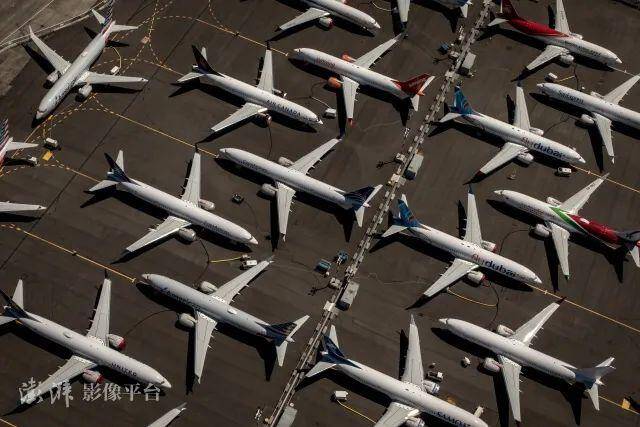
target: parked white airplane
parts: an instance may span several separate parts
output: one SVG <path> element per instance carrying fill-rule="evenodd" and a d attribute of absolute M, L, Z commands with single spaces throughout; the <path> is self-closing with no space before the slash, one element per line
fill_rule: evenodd
<path fill-rule="evenodd" d="M 240 149 L 232 148 L 224 148 L 220 150 L 220 156 L 248 169 L 272 179 L 276 185 L 263 184 L 261 191 L 265 196 L 276 197 L 277 205 L 279 230 L 284 239 L 286 235 L 288 219 L 293 199 L 297 191 L 301 191 L 337 205 L 344 209 L 353 211 L 358 225 L 362 227 L 365 207 L 369 207 L 369 203 L 382 186 L 381 185 L 365 187 L 355 191 L 347 192 L 306 175 L 338 143 L 341 139 L 332 139 L 294 162 L 281 156 L 276 163 Z"/>
<path fill-rule="evenodd" d="M 325 28 L 330 28 L 334 25 L 331 16 L 340 18 L 355 24 L 369 31 L 380 29 L 380 26 L 373 17 L 341 0 L 303 0 L 301 1 L 309 7 L 304 13 L 289 21 L 279 26 L 278 29 L 284 31 L 308 22 L 316 20 Z"/>
<path fill-rule="evenodd" d="M 336 74 L 339 78 L 333 77 L 328 78 L 328 85 L 335 89 L 342 89 L 347 120 L 352 124 L 354 113 L 354 107 L 357 89 L 361 85 L 369 86 L 391 94 L 400 99 L 405 99 L 410 101 L 413 110 L 417 111 L 419 106 L 419 99 L 423 92 L 434 77 L 427 74 L 422 74 L 406 81 L 401 81 L 393 79 L 369 69 L 378 59 L 403 37 L 403 33 L 382 44 L 360 57 L 355 59 L 346 54 L 339 58 L 314 49 L 306 48 L 295 48 L 291 58 L 312 64 Z"/>
<path fill-rule="evenodd" d="M 471 0 L 431 0 L 434 2 L 449 8 L 459 8 L 460 14 L 463 18 L 467 18 L 469 5 L 472 4 Z M 407 23 L 411 0 L 397 0 L 397 7 L 400 21 L 405 27 Z"/>
<path fill-rule="evenodd" d="M 202 282 L 198 290 L 164 276 L 155 274 L 143 274 L 144 280 L 149 283 L 152 288 L 165 295 L 180 302 L 193 310 L 193 316 L 187 313 L 182 313 L 179 318 L 179 323 L 186 327 L 195 329 L 194 352 L 194 375 L 199 383 L 201 379 L 204 363 L 211 336 L 219 323 L 227 324 L 251 334 L 263 337 L 271 341 L 275 347 L 279 366 L 283 365 L 288 342 L 294 342 L 293 336 L 309 317 L 305 316 L 293 322 L 287 322 L 279 324 L 270 324 L 246 312 L 231 306 L 234 298 L 257 276 L 272 263 L 272 259 L 263 261 L 221 286 L 217 287 L 208 282 Z"/>
<path fill-rule="evenodd" d="M 505 164 L 515 159 L 527 165 L 533 161 L 534 157 L 531 151 L 541 153 L 566 163 L 585 163 L 584 159 L 573 149 L 545 137 L 542 130 L 531 126 L 526 105 L 523 89 L 517 85 L 516 92 L 515 112 L 513 124 L 507 123 L 473 110 L 459 87 L 455 87 L 454 104 L 450 111 L 439 121 L 441 123 L 460 118 L 471 125 L 502 139 L 506 142 L 499 152 L 477 172 L 474 178 L 479 178 L 490 173 Z"/>
<path fill-rule="evenodd" d="M 394 218 L 394 223 L 383 233 L 382 238 L 388 237 L 394 234 L 407 231 L 411 235 L 453 255 L 455 258 L 451 266 L 442 274 L 440 278 L 425 291 L 423 295 L 428 298 L 432 297 L 464 277 L 474 283 L 480 284 L 486 276 L 477 269 L 484 268 L 491 270 L 515 280 L 529 284 L 533 283 L 540 284 L 541 280 L 533 271 L 520 264 L 493 252 L 497 249 L 496 244 L 482 239 L 475 197 L 470 187 L 468 194 L 466 228 L 463 240 L 431 227 L 425 225 L 416 220 L 409 208 L 405 194 L 398 200 L 399 216 Z"/>
<path fill-rule="evenodd" d="M 186 402 L 177 407 L 172 409 L 164 414 L 159 418 L 146 427 L 166 427 L 169 425 L 177 418 L 182 414 L 182 412 L 186 410 Z"/>
<path fill-rule="evenodd" d="M 91 94 L 93 84 L 104 85 L 123 83 L 143 83 L 148 81 L 144 78 L 96 73 L 88 70 L 92 64 L 98 59 L 107 43 L 110 35 L 115 32 L 134 30 L 138 28 L 137 26 L 118 25 L 112 19 L 112 6 L 109 6 L 106 17 L 101 16 L 98 12 L 92 9 L 93 14 L 101 26 L 101 30 L 73 63 L 68 62 L 58 54 L 33 33 L 29 26 L 30 37 L 55 70 L 47 76 L 47 81 L 53 84 L 41 101 L 36 113 L 36 119 L 38 120 L 50 114 L 73 88 L 80 87 L 78 93 L 85 99 Z"/>
<path fill-rule="evenodd" d="M 518 15 L 510 0 L 502 0 L 499 15 L 487 26 L 492 26 L 507 22 L 516 30 L 548 45 L 543 52 L 525 68 L 530 71 L 556 58 L 566 65 L 574 63 L 574 54 L 591 59 L 609 66 L 619 65 L 623 62 L 613 52 L 603 47 L 584 40 L 582 35 L 570 32 L 569 26 L 562 0 L 556 0 L 555 28 L 551 28 L 546 25 L 524 19 Z"/>
<path fill-rule="evenodd" d="M 437 397 L 439 385 L 425 379 L 422 361 L 418 330 L 412 315 L 409 327 L 408 345 L 403 374 L 399 380 L 356 361 L 346 358 L 339 347 L 335 328 L 332 324 L 328 335 L 323 336 L 323 349 L 320 353 L 321 358 L 305 377 L 309 378 L 331 368 L 343 373 L 357 381 L 382 393 L 391 399 L 391 403 L 387 410 L 374 426 L 379 427 L 422 427 L 426 425 L 420 414 L 424 413 L 456 426 L 473 427 L 484 427 L 488 425 L 476 415 Z"/>
<path fill-rule="evenodd" d="M 215 125 L 211 129 L 214 134 L 255 116 L 261 117 L 267 125 L 271 123 L 271 117 L 267 112 L 272 111 L 286 116 L 311 126 L 319 125 L 323 123 L 314 112 L 304 107 L 286 99 L 282 96 L 276 94 L 281 92 L 274 88 L 272 53 L 270 49 L 266 49 L 259 82 L 257 87 L 221 73 L 213 69 L 207 61 L 206 50 L 198 51 L 196 47 L 192 46 L 193 51 L 197 64 L 192 66 L 192 71 L 178 79 L 179 84 L 205 77 L 216 86 L 246 101 L 244 105 L 226 119 Z"/>
<path fill-rule="evenodd" d="M 552 83 L 543 83 L 537 85 L 541 92 L 551 98 L 568 103 L 576 107 L 586 110 L 590 114 L 582 114 L 579 120 L 584 124 L 596 126 L 611 162 L 614 163 L 614 154 L 611 129 L 612 121 L 619 122 L 636 129 L 640 130 L 640 113 L 620 106 L 619 103 L 627 93 L 640 79 L 640 75 L 635 75 L 604 96 L 594 92 L 588 94 L 560 85 Z"/>
<path fill-rule="evenodd" d="M 539 313 L 515 331 L 503 325 L 498 326 L 495 333 L 484 328 L 462 320 L 447 318 L 439 319 L 445 328 L 454 334 L 475 344 L 490 350 L 497 355 L 498 360 L 488 357 L 483 360 L 483 367 L 493 373 L 501 372 L 505 383 L 511 409 L 516 422 L 521 423 L 520 398 L 520 372 L 522 367 L 531 368 L 573 384 L 578 383 L 583 385 L 588 393 L 596 410 L 599 410 L 598 386 L 603 385 L 601 378 L 615 369 L 612 365 L 614 358 L 609 358 L 595 367 L 581 369 L 534 349 L 530 348 L 531 341 L 559 306 L 559 303 L 552 303 Z"/>
<path fill-rule="evenodd" d="M 154 369 L 147 365 L 115 350 L 122 350 L 126 344 L 124 338 L 109 333 L 110 318 L 111 280 L 104 278 L 97 307 L 89 330 L 85 336 L 38 315 L 24 310 L 23 281 L 19 280 L 12 299 L 0 289 L 0 294 L 5 300 L 4 312 L 0 317 L 0 326 L 14 321 L 41 336 L 69 350 L 73 354 L 67 362 L 37 387 L 21 397 L 20 404 L 32 404 L 36 399 L 81 375 L 85 381 L 93 383 L 102 382 L 103 377 L 95 368 L 103 366 L 127 376 L 144 384 L 150 384 L 167 389 L 171 388 L 170 382 Z"/>
<path fill-rule="evenodd" d="M 167 212 L 169 216 L 155 228 L 150 230 L 146 235 L 126 248 L 124 252 L 131 253 L 174 234 L 192 243 L 196 238 L 196 233 L 188 227 L 199 226 L 234 241 L 246 244 L 258 244 L 257 240 L 245 229 L 234 223 L 209 212 L 215 208 L 212 202 L 202 199 L 200 194 L 201 182 L 201 161 L 199 152 L 194 153 L 188 180 L 181 198 L 176 197 L 126 175 L 124 169 L 123 150 L 119 150 L 116 162 L 106 152 L 105 155 L 110 167 L 107 178 L 87 191 L 94 192 L 114 187 L 118 190 L 124 191 L 142 200 Z"/>

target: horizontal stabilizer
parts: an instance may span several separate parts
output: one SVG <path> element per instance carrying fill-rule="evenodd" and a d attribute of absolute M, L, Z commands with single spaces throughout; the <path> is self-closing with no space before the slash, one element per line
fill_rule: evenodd
<path fill-rule="evenodd" d="M 366 187 L 362 189 L 346 194 L 345 197 L 351 201 L 353 205 L 356 221 L 359 227 L 362 227 L 364 219 L 364 212 L 365 208 L 369 206 L 369 201 L 375 196 L 382 186 L 383 185 L 378 185 L 374 187 Z"/>
<path fill-rule="evenodd" d="M 104 180 L 87 190 L 90 194 L 91 193 L 97 192 L 110 187 L 117 185 L 117 181 L 108 180 Z"/>
<path fill-rule="evenodd" d="M 449 112 L 439 120 L 439 123 L 444 123 L 449 121 L 454 120 L 462 116 L 461 115 L 461 114 L 450 112 Z"/>
<path fill-rule="evenodd" d="M 33 319 L 23 308 L 23 284 L 22 280 L 19 280 L 14 293 L 14 298 L 18 299 L 15 300 L 7 295 L 5 292 L 0 289 L 0 294 L 7 304 L 5 307 L 6 310 L 4 314 L 9 314 L 12 316 L 19 318 L 26 318 Z M 6 315 L 1 317 L 7 317 Z"/>
<path fill-rule="evenodd" d="M 276 344 L 276 351 L 277 355 L 278 365 L 282 367 L 283 365 L 287 347 L 288 342 L 293 342 L 293 336 L 300 328 L 310 317 L 306 315 L 301 318 L 293 322 L 288 322 L 284 324 L 275 325 L 271 325 L 270 328 L 274 329 L 283 334 L 283 339 L 274 341 Z"/>
<path fill-rule="evenodd" d="M 135 30 L 139 27 L 137 26 L 123 25 L 113 24 L 110 29 L 112 33 L 114 32 L 118 32 Z"/>
<path fill-rule="evenodd" d="M 499 25 L 503 23 L 507 22 L 507 20 L 503 18 L 501 18 L 497 17 L 499 18 L 494 18 L 487 26 L 489 27 Z"/>
<path fill-rule="evenodd" d="M 0 315 L 0 326 L 10 323 L 16 320 L 14 317 L 4 316 Z"/>
<path fill-rule="evenodd" d="M 308 371 L 305 377 L 309 378 L 321 373 L 328 369 L 330 369 L 337 365 L 335 363 L 323 360 L 320 360 L 314 365 L 312 369 Z"/>
<path fill-rule="evenodd" d="M 203 75 L 202 73 L 194 72 L 189 72 L 181 77 L 176 81 L 179 83 L 183 83 L 191 81 L 198 79 Z"/>
<path fill-rule="evenodd" d="M 404 231 L 407 227 L 402 225 L 398 225 L 394 224 L 395 225 L 391 225 L 382 235 L 381 238 L 386 238 L 393 235 Z"/>

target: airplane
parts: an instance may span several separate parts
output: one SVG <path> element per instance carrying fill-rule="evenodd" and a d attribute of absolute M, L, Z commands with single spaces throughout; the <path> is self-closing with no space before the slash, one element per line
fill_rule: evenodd
<path fill-rule="evenodd" d="M 490 357 L 485 358 L 482 364 L 483 368 L 492 373 L 501 372 L 504 380 L 511 409 L 514 418 L 517 423 L 521 423 L 520 398 L 520 372 L 522 367 L 534 369 L 563 380 L 571 384 L 582 384 L 589 395 L 596 410 L 599 410 L 598 386 L 603 385 L 601 378 L 615 369 L 612 365 L 613 357 L 607 359 L 595 367 L 580 369 L 540 351 L 530 348 L 531 342 L 546 322 L 557 309 L 561 303 L 555 302 L 548 306 L 530 320 L 514 331 L 503 325 L 499 325 L 494 332 L 462 320 L 447 318 L 439 319 L 446 329 L 459 337 L 492 351 L 497 357 L 497 361 Z"/>
<path fill-rule="evenodd" d="M 469 0 L 431 0 L 443 6 L 450 8 L 459 8 L 460 14 L 463 18 L 467 18 L 469 5 L 473 3 Z M 405 28 L 408 21 L 408 17 L 410 6 L 411 0 L 397 0 L 397 7 L 400 21 Z"/>
<path fill-rule="evenodd" d="M 526 66 L 527 71 L 531 71 L 556 58 L 563 64 L 569 65 L 574 62 L 574 55 L 582 56 L 611 67 L 622 63 L 618 56 L 606 48 L 584 40 L 582 35 L 570 31 L 568 22 L 562 0 L 556 0 L 555 28 L 551 28 L 543 24 L 527 20 L 519 16 L 510 0 L 501 0 L 500 12 L 496 18 L 487 25 L 492 26 L 507 22 L 516 30 L 521 33 L 529 36 L 546 44 L 546 48 L 539 56 Z"/>
<path fill-rule="evenodd" d="M 272 179 L 276 186 L 267 183 L 263 184 L 260 191 L 266 196 L 276 198 L 277 204 L 279 231 L 284 240 L 286 236 L 289 215 L 293 199 L 297 191 L 305 192 L 321 199 L 335 204 L 346 210 L 353 211 L 357 224 L 362 228 L 364 217 L 364 209 L 370 207 L 369 203 L 383 185 L 370 186 L 349 192 L 344 191 L 307 175 L 341 139 L 332 139 L 294 162 L 281 156 L 277 163 L 271 161 L 240 149 L 232 148 L 224 148 L 219 151 L 221 158 L 231 161 L 248 169 Z"/>
<path fill-rule="evenodd" d="M 327 84 L 333 88 L 342 90 L 346 115 L 348 122 L 353 125 L 354 107 L 357 89 L 360 85 L 369 86 L 391 94 L 400 99 L 409 100 L 413 110 L 418 111 L 420 96 L 424 95 L 424 90 L 435 77 L 423 74 L 405 81 L 396 80 L 371 70 L 370 69 L 378 59 L 403 37 L 403 33 L 382 44 L 356 59 L 344 54 L 339 58 L 317 50 L 308 48 L 296 48 L 291 56 L 292 59 L 312 64 L 335 74 L 339 77 L 330 77 Z"/>
<path fill-rule="evenodd" d="M 603 96 L 595 92 L 588 94 L 554 83 L 544 83 L 536 85 L 542 93 L 549 97 L 572 105 L 589 112 L 589 114 L 582 114 L 579 119 L 583 124 L 596 126 L 611 162 L 614 163 L 614 154 L 611 129 L 612 121 L 619 122 L 636 129 L 640 129 L 640 113 L 617 105 L 632 87 L 640 80 L 640 74 L 632 77 L 619 86 Z"/>
<path fill-rule="evenodd" d="M 515 111 L 513 125 L 475 111 L 470 105 L 467 99 L 459 87 L 455 87 L 454 103 L 450 110 L 439 122 L 443 123 L 456 119 L 461 119 L 465 122 L 486 132 L 502 139 L 506 142 L 499 152 L 481 168 L 471 180 L 475 180 L 483 177 L 505 164 L 515 159 L 526 165 L 531 164 L 535 158 L 531 151 L 543 154 L 569 164 L 586 162 L 575 150 L 543 136 L 543 130 L 531 126 L 529 119 L 524 93 L 522 87 L 516 86 L 516 94 Z"/>
<path fill-rule="evenodd" d="M 303 3 L 309 7 L 304 13 L 289 21 L 279 26 L 278 30 L 285 31 L 305 23 L 316 20 L 325 28 L 331 28 L 333 25 L 333 16 L 346 20 L 368 31 L 376 30 L 381 28 L 374 18 L 362 11 L 352 6 L 348 5 L 346 1 L 336 0 L 302 0 Z"/>
<path fill-rule="evenodd" d="M 563 275 L 568 279 L 570 275 L 568 257 L 568 240 L 571 233 L 575 233 L 590 237 L 608 246 L 614 245 L 624 247 L 630 254 L 636 265 L 640 268 L 640 230 L 619 231 L 613 229 L 606 225 L 585 218 L 579 215 L 580 210 L 599 186 L 604 182 L 608 174 L 597 179 L 562 203 L 552 197 L 548 197 L 545 202 L 517 192 L 508 190 L 498 190 L 494 192 L 507 204 L 543 220 L 545 224 L 538 224 L 531 230 L 537 235 L 544 238 L 552 237 Z"/>
<path fill-rule="evenodd" d="M 323 372 L 328 369 L 334 369 L 365 385 L 374 389 L 389 397 L 391 402 L 386 411 L 375 425 L 379 427 L 397 427 L 401 426 L 422 427 L 426 425 L 420 414 L 424 413 L 456 426 L 477 427 L 487 427 L 486 423 L 476 415 L 437 397 L 440 385 L 425 379 L 422 361 L 418 330 L 412 314 L 409 328 L 408 347 L 402 376 L 399 380 L 346 357 L 339 346 L 335 326 L 331 325 L 329 335 L 323 335 L 321 358 L 306 374 L 304 378 L 310 378 Z"/>
<path fill-rule="evenodd" d="M 100 31 L 72 64 L 64 59 L 34 34 L 33 30 L 29 27 L 30 37 L 55 70 L 47 76 L 47 81 L 53 85 L 42 99 L 38 107 L 35 118 L 39 120 L 49 115 L 73 88 L 79 87 L 78 92 L 83 99 L 87 98 L 93 90 L 93 84 L 106 85 L 124 83 L 145 83 L 149 80 L 139 77 L 134 77 L 96 73 L 89 70 L 91 66 L 98 58 L 107 44 L 109 36 L 113 33 L 117 32 L 135 30 L 138 26 L 118 25 L 112 18 L 112 6 L 110 6 L 105 17 L 93 9 L 91 11 L 101 27 Z"/>
<path fill-rule="evenodd" d="M 144 384 L 149 384 L 166 389 L 171 389 L 171 383 L 152 367 L 119 352 L 125 347 L 125 338 L 109 333 L 110 317 L 111 281 L 105 277 L 102 286 L 97 307 L 87 334 L 83 335 L 36 314 L 24 310 L 23 281 L 19 280 L 12 298 L 0 289 L 0 294 L 6 302 L 3 313 L 0 317 L 0 325 L 16 322 L 37 334 L 69 350 L 73 354 L 66 363 L 44 381 L 21 397 L 20 404 L 31 404 L 43 395 L 52 391 L 62 384 L 80 376 L 86 381 L 92 383 L 101 383 L 104 377 L 95 369 L 101 365 Z"/>
<path fill-rule="evenodd" d="M 182 414 L 182 412 L 186 410 L 186 401 L 177 407 L 172 409 L 150 424 L 146 427 L 166 427 Z"/>
<path fill-rule="evenodd" d="M 178 79 L 178 84 L 206 78 L 216 86 L 246 101 L 241 108 L 222 121 L 211 128 L 214 134 L 219 132 L 255 116 L 260 117 L 267 126 L 271 123 L 271 115 L 267 112 L 271 111 L 278 113 L 313 127 L 323 123 L 314 112 L 285 98 L 286 95 L 274 87 L 272 52 L 270 48 L 266 50 L 260 77 L 258 84 L 254 86 L 214 70 L 208 62 L 205 47 L 200 52 L 192 44 L 192 48 L 197 65 L 192 65 L 192 71 Z"/>
<path fill-rule="evenodd" d="M 480 284 L 485 279 L 485 275 L 477 270 L 482 268 L 490 270 L 515 280 L 529 284 L 541 284 L 541 279 L 532 271 L 526 267 L 495 252 L 497 248 L 496 244 L 482 239 L 475 196 L 470 186 L 467 201 L 467 215 L 465 235 L 462 239 L 450 235 L 434 228 L 425 225 L 416 220 L 408 206 L 407 197 L 403 194 L 398 201 L 399 215 L 395 217 L 393 223 L 382 235 L 383 239 L 398 233 L 407 232 L 410 236 L 415 237 L 453 255 L 455 259 L 449 268 L 423 293 L 423 297 L 430 298 L 464 277 L 476 284 Z"/>
<path fill-rule="evenodd" d="M 249 283 L 272 263 L 272 258 L 262 261 L 248 270 L 219 287 L 215 286 L 208 282 L 202 282 L 198 290 L 162 275 L 152 274 L 142 274 L 143 279 L 155 290 L 187 306 L 193 310 L 193 316 L 187 313 L 180 314 L 179 322 L 182 326 L 195 329 L 194 350 L 194 376 L 200 384 L 206 354 L 212 334 L 218 324 L 227 324 L 248 333 L 263 337 L 274 344 L 279 366 L 283 366 L 285 356 L 288 343 L 294 342 L 293 336 L 310 316 L 306 315 L 296 321 L 277 324 L 270 324 L 250 314 L 232 306 L 234 299 Z"/>
<path fill-rule="evenodd" d="M 244 228 L 211 212 L 214 208 L 214 204 L 201 198 L 200 190 L 201 186 L 201 158 L 198 152 L 194 153 L 190 172 L 181 199 L 171 195 L 142 182 L 129 177 L 124 171 L 124 152 L 120 150 L 115 161 L 105 152 L 105 156 L 110 167 L 106 178 L 87 191 L 93 193 L 112 188 L 126 192 L 156 207 L 166 211 L 169 215 L 162 223 L 125 249 L 125 253 L 132 253 L 174 234 L 187 241 L 192 242 L 196 240 L 196 232 L 189 228 L 196 225 L 234 241 L 245 244 L 258 244 L 257 240 Z"/>

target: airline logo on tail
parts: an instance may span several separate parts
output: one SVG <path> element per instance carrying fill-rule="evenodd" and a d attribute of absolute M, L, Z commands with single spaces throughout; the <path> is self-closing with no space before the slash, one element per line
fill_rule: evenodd
<path fill-rule="evenodd" d="M 519 18 L 519 16 L 515 9 L 510 0 L 502 0 L 501 5 L 501 10 L 500 14 L 506 19 L 510 20 L 511 19 Z"/>
<path fill-rule="evenodd" d="M 460 88 L 456 86 L 455 91 L 453 109 L 453 111 L 459 114 L 464 115 L 469 115 L 474 113 L 474 111 L 471 107 L 467 99 Z"/>
<path fill-rule="evenodd" d="M 400 221 L 403 226 L 410 227 L 419 227 L 420 225 L 419 221 L 415 219 L 413 214 L 406 203 L 406 202 L 401 199 L 398 200 L 398 205 L 400 217 Z"/>
<path fill-rule="evenodd" d="M 404 92 L 413 95 L 424 95 L 423 90 L 423 86 L 426 81 L 431 77 L 429 74 L 422 74 L 405 81 L 393 81 L 396 86 Z"/>

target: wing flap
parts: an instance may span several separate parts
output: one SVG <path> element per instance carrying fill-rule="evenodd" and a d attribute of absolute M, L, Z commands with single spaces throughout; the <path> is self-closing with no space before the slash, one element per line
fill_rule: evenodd
<path fill-rule="evenodd" d="M 320 146 L 304 156 L 298 159 L 291 167 L 291 168 L 300 172 L 306 174 L 319 162 L 323 159 L 325 155 L 331 151 L 337 143 L 342 140 L 338 138 L 334 138 Z"/>
<path fill-rule="evenodd" d="M 232 279 L 217 289 L 213 295 L 229 303 L 231 303 L 236 295 L 243 289 L 259 274 L 273 262 L 270 258 L 262 261 L 255 266 Z"/>
<path fill-rule="evenodd" d="M 43 42 L 39 37 L 35 35 L 30 26 L 29 25 L 30 38 L 36 45 L 52 66 L 60 73 L 64 73 L 71 64 L 58 54 L 52 49 Z"/>
<path fill-rule="evenodd" d="M 574 214 L 579 212 L 579 211 L 590 198 L 597 188 L 605 181 L 609 174 L 605 174 L 594 181 L 572 196 L 560 205 L 560 209 L 567 211 Z"/>
<path fill-rule="evenodd" d="M 186 201 L 198 207 L 201 193 L 201 156 L 197 151 L 193 157 L 189 174 L 185 188 L 182 196 L 182 200 Z"/>
<path fill-rule="evenodd" d="M 295 190 L 288 186 L 279 182 L 276 185 L 276 199 L 278 218 L 279 231 L 281 235 L 286 236 L 289 216 L 294 195 L 295 195 Z"/>
<path fill-rule="evenodd" d="M 480 173 L 484 174 L 488 174 L 505 164 L 511 161 L 521 154 L 527 153 L 528 149 L 521 145 L 509 142 L 506 142 L 498 153 L 490 160 L 480 169 Z"/>
<path fill-rule="evenodd" d="M 510 338 L 523 342 L 525 345 L 530 346 L 533 339 L 552 315 L 559 308 L 559 304 L 555 302 L 548 306 L 524 324 L 516 330 Z"/>
<path fill-rule="evenodd" d="M 95 363 L 77 356 L 72 356 L 66 363 L 44 381 L 37 387 L 21 397 L 20 402 L 23 404 L 30 404 L 34 402 L 43 395 L 57 388 L 62 384 L 69 381 L 82 374 L 85 370 L 94 369 L 97 365 Z"/>
<path fill-rule="evenodd" d="M 480 224 L 475 196 L 471 188 L 468 193 L 467 208 L 466 228 L 464 237 L 464 241 L 466 241 L 474 244 L 480 246 L 482 243 L 481 229 Z"/>
<path fill-rule="evenodd" d="M 418 409 L 396 402 L 392 402 L 383 415 L 373 427 L 398 427 L 403 425 L 409 418 L 417 416 L 420 412 Z"/>
<path fill-rule="evenodd" d="M 88 336 L 92 336 L 102 340 L 105 345 L 107 345 L 107 336 L 109 332 L 110 318 L 111 285 L 111 280 L 105 277 L 102 286 L 99 299 L 92 321 L 89 331 L 87 333 Z"/>
<path fill-rule="evenodd" d="M 404 37 L 404 33 L 400 33 L 399 35 L 383 43 L 355 60 L 355 64 L 364 68 L 369 68 L 386 52 L 395 44 L 402 38 Z"/>
<path fill-rule="evenodd" d="M 542 53 L 529 64 L 526 67 L 526 69 L 531 71 L 544 64 L 552 60 L 561 55 L 569 53 L 567 49 L 559 47 L 552 45 L 548 45 Z"/>
<path fill-rule="evenodd" d="M 592 115 L 606 151 L 612 162 L 614 162 L 614 151 L 613 146 L 611 124 L 612 126 L 612 121 L 606 117 L 594 112 Z"/>
<path fill-rule="evenodd" d="M 498 355 L 498 360 L 501 365 L 501 371 L 504 381 L 512 413 L 515 421 L 519 423 L 521 420 L 520 395 L 520 378 L 521 366 L 515 362 L 503 356 Z"/>
<path fill-rule="evenodd" d="M 418 330 L 413 316 L 412 314 L 409 328 L 408 345 L 403 374 L 401 378 L 401 381 L 413 384 L 423 389 L 424 372 L 421 355 L 420 343 Z"/>
<path fill-rule="evenodd" d="M 530 131 L 531 126 L 523 88 L 520 86 L 516 86 L 516 99 L 515 104 L 514 125 L 523 130 Z"/>
<path fill-rule="evenodd" d="M 144 247 L 156 242 L 177 232 L 181 229 L 192 225 L 188 221 L 172 216 L 170 216 L 155 228 L 150 230 L 146 235 L 126 248 L 125 251 L 130 252 L 138 251 Z"/>
<path fill-rule="evenodd" d="M 331 13 L 312 7 L 300 15 L 287 22 L 283 24 L 278 27 L 280 30 L 284 31 L 297 26 L 320 18 L 329 16 Z"/>
<path fill-rule="evenodd" d="M 198 311 L 196 314 L 196 321 L 194 347 L 194 375 L 199 383 L 202 376 L 203 369 L 206 356 L 212 334 L 216 327 L 217 321 Z"/>
<path fill-rule="evenodd" d="M 238 110 L 233 113 L 228 117 L 222 121 L 212 127 L 211 130 L 215 133 L 219 132 L 227 128 L 252 117 L 260 113 L 266 112 L 267 108 L 254 104 L 250 103 L 246 103 Z"/>
<path fill-rule="evenodd" d="M 431 297 L 433 296 L 462 278 L 471 271 L 476 270 L 479 266 L 476 264 L 456 258 L 451 265 L 434 284 L 433 284 L 423 293 L 427 297 Z"/>
<path fill-rule="evenodd" d="M 272 53 L 271 49 L 267 49 L 265 53 L 259 82 L 257 87 L 262 90 L 273 93 L 274 85 L 273 68 Z"/>
<path fill-rule="evenodd" d="M 342 90 L 344 102 L 346 116 L 348 120 L 352 120 L 354 115 L 354 107 L 356 99 L 356 96 L 359 85 L 357 82 L 347 77 L 341 77 L 342 85 Z"/>
<path fill-rule="evenodd" d="M 568 241 L 570 234 L 567 230 L 555 224 L 547 224 L 551 231 L 552 238 L 563 275 L 568 278 L 570 274 L 569 270 L 568 253 Z"/>

